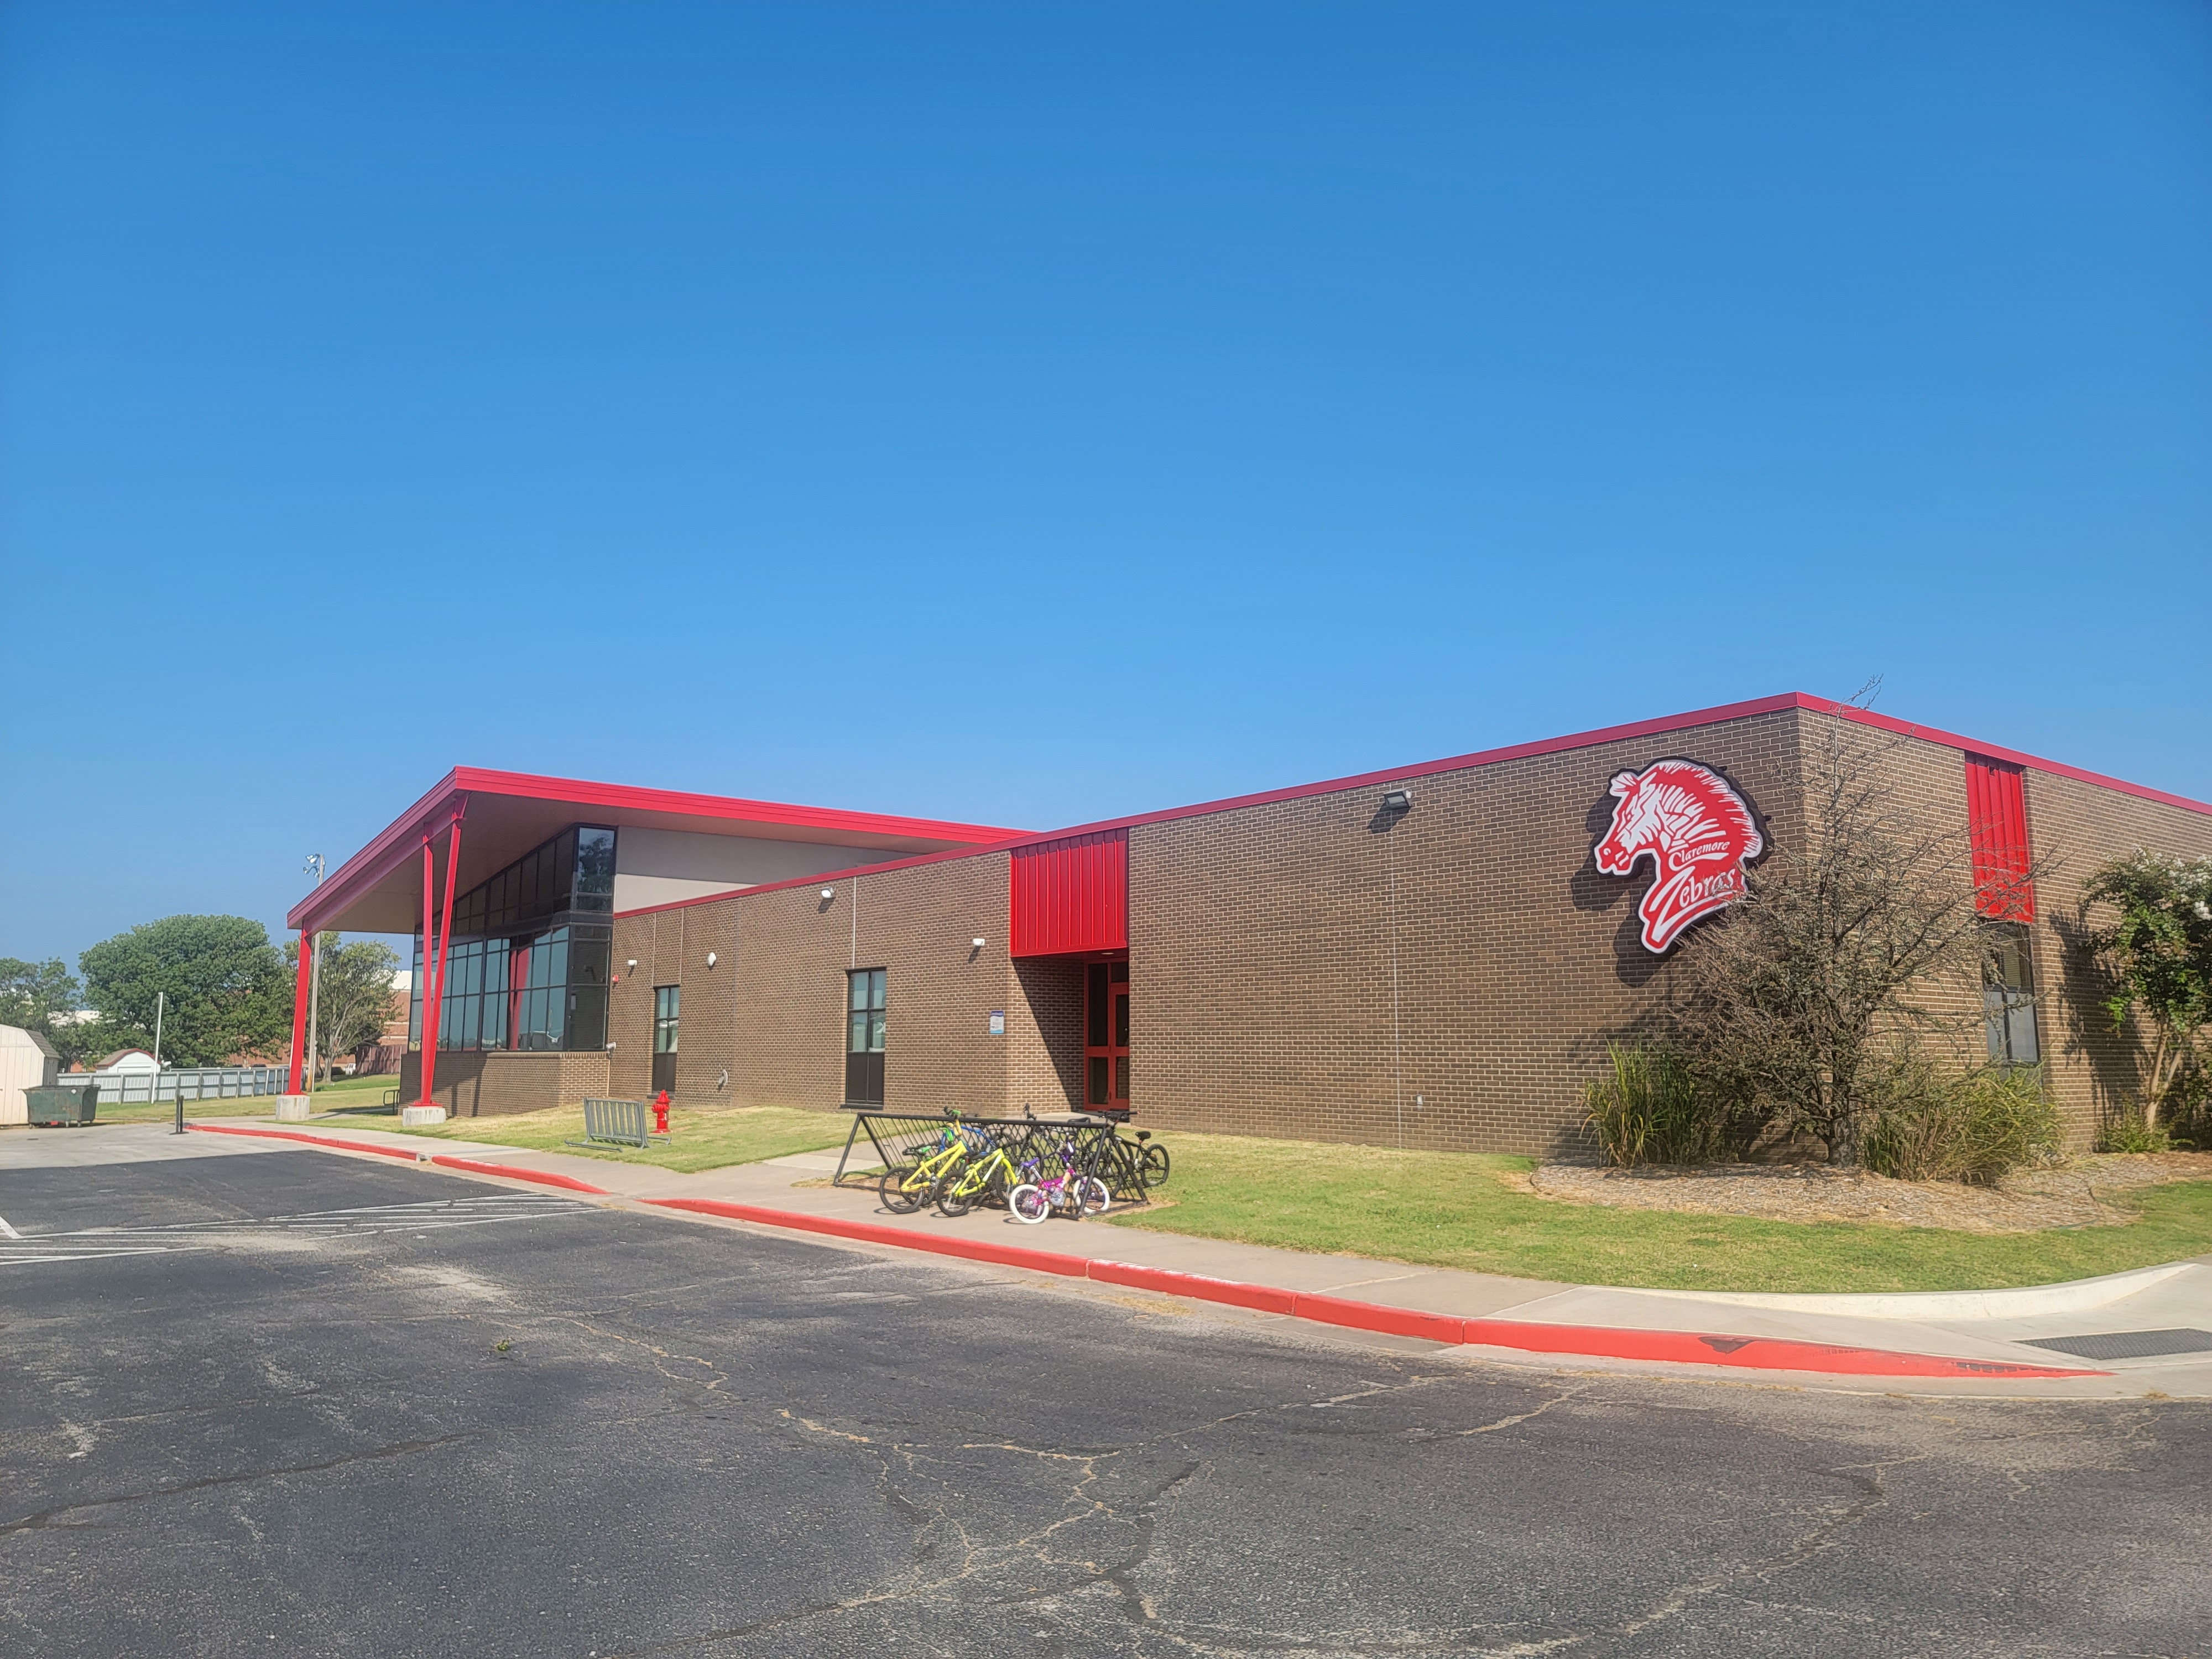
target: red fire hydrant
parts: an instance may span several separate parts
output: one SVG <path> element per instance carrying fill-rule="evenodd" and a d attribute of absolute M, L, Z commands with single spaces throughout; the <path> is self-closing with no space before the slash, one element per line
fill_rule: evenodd
<path fill-rule="evenodd" d="M 669 1091 L 664 1088 L 658 1095 L 653 1103 L 656 1118 L 654 1133 L 663 1134 L 670 1133 L 669 1117 L 671 1101 Z"/>

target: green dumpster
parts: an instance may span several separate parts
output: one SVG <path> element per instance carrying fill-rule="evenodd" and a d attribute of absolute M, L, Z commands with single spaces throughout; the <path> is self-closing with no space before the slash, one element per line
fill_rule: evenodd
<path fill-rule="evenodd" d="M 50 1127 L 92 1124 L 94 1120 L 98 1091 L 97 1085 L 50 1085 L 25 1090 L 30 1124 Z"/>

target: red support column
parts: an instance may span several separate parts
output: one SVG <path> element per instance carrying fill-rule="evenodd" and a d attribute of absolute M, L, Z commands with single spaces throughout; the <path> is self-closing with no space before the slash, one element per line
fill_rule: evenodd
<path fill-rule="evenodd" d="M 426 981 L 422 1097 L 419 1104 L 434 1106 L 432 1088 L 455 892 L 459 852 L 461 841 L 461 814 L 457 812 L 450 822 L 445 881 L 436 938 L 434 970 L 427 932 L 423 966 Z M 424 836 L 424 912 L 426 931 L 434 889 L 431 837 Z"/>
<path fill-rule="evenodd" d="M 419 989 L 422 999 L 419 1105 L 434 1105 L 432 1093 L 437 1045 L 439 1005 L 434 994 L 434 956 L 438 944 L 434 929 L 436 894 L 432 838 L 426 832 L 422 841 L 422 913 L 423 944 L 420 968 L 422 981 Z"/>
<path fill-rule="evenodd" d="M 440 926 L 436 978 L 436 990 L 441 1010 L 449 947 L 449 938 L 455 894 L 459 853 L 461 842 L 461 818 L 458 812 L 451 822 L 442 906 Z"/>
<path fill-rule="evenodd" d="M 309 931 L 304 927 L 301 930 L 289 1070 L 289 1093 L 301 1093 L 312 958 Z"/>

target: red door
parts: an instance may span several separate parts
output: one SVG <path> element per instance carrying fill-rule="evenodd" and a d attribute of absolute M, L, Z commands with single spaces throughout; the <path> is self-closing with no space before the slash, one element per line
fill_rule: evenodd
<path fill-rule="evenodd" d="M 1119 1112 L 1130 1109 L 1130 1022 L 1128 963 L 1125 961 L 1091 963 L 1086 970 L 1085 1048 L 1085 1105 Z"/>

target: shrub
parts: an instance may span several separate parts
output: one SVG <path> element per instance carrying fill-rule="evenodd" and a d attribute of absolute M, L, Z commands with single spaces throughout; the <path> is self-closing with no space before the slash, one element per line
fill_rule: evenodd
<path fill-rule="evenodd" d="M 1689 1066 L 1669 1048 L 1608 1044 L 1612 1076 L 1594 1080 L 1585 1086 L 1585 1131 L 1596 1142 L 1604 1162 L 1624 1167 L 1646 1164 L 1685 1164 L 1711 1161 L 1722 1154 L 1726 1145 L 1725 1117 L 1702 1097 Z"/>
<path fill-rule="evenodd" d="M 2171 1150 L 2174 1140 L 2168 1128 L 2151 1127 L 2140 1106 L 2130 1103 L 2105 1123 L 2099 1144 L 2100 1151 L 2121 1153 L 2155 1153 Z"/>
<path fill-rule="evenodd" d="M 2057 1110 L 2045 1096 L 2040 1068 L 1984 1066 L 1952 1073 L 1906 1049 L 1893 1054 L 1881 1069 L 1879 1102 L 1865 1145 L 1865 1164 L 1875 1173 L 1910 1181 L 1945 1180 L 1988 1185 L 2014 1169 L 2056 1158 L 2062 1143 Z"/>

